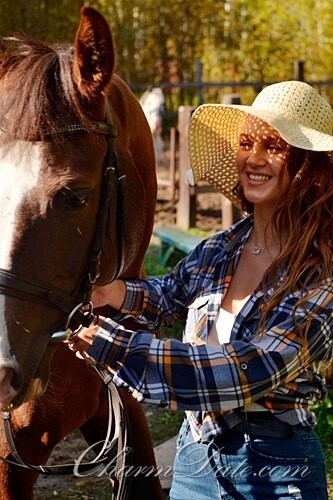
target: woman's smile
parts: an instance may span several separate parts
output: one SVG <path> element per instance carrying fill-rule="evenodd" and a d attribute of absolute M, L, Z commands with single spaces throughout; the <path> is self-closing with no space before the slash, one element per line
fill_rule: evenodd
<path fill-rule="evenodd" d="M 254 185 L 260 185 L 264 184 L 272 178 L 272 175 L 254 173 L 250 172 L 247 172 L 246 175 L 247 175 L 249 184 Z"/>

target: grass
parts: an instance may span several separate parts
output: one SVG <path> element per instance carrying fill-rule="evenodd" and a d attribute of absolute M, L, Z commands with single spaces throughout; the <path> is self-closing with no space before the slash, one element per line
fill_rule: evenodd
<path fill-rule="evenodd" d="M 332 441 L 321 440 L 322 446 L 323 448 L 326 461 L 327 475 L 328 488 L 329 494 L 329 500 L 333 500 L 333 446 Z"/>
<path fill-rule="evenodd" d="M 166 409 L 157 408 L 152 405 L 146 404 L 145 406 L 147 419 L 149 428 L 154 446 L 156 446 L 164 442 L 177 434 L 182 423 L 184 419 L 184 412 L 171 411 Z"/>

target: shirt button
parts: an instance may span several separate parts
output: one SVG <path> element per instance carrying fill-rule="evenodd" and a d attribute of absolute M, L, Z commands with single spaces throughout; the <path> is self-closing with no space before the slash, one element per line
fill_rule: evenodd
<path fill-rule="evenodd" d="M 246 363 L 241 363 L 240 367 L 244 370 L 247 370 L 248 366 Z"/>

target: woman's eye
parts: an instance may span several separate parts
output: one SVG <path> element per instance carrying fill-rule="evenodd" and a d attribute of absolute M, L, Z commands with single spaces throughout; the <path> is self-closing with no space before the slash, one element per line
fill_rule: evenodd
<path fill-rule="evenodd" d="M 240 148 L 244 150 L 249 150 L 251 147 L 251 143 L 248 141 L 240 141 Z"/>
<path fill-rule="evenodd" d="M 268 150 L 272 152 L 279 152 L 283 151 L 283 147 L 279 145 L 275 144 L 270 144 L 272 145 L 268 145 Z"/>

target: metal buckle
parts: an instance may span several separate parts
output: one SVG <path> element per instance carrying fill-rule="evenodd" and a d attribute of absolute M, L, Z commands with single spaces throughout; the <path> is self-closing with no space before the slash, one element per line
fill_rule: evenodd
<path fill-rule="evenodd" d="M 84 312 L 85 316 L 89 316 L 93 319 L 94 315 L 93 314 L 93 305 L 91 301 L 87 304 L 82 302 L 75 306 L 70 313 L 67 319 L 65 326 L 65 330 L 62 330 L 54 332 L 50 340 L 51 343 L 61 342 L 66 340 L 70 340 L 78 334 L 85 326 L 81 325 L 77 329 L 73 330 L 70 326 L 71 321 L 79 309 L 80 310 L 83 306 L 87 306 L 87 310 Z"/>

